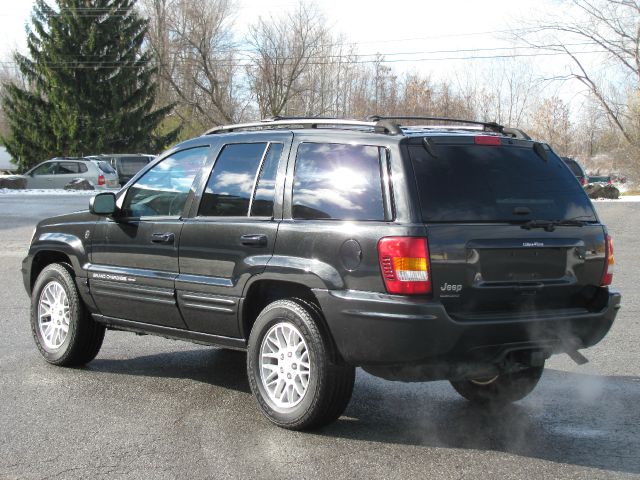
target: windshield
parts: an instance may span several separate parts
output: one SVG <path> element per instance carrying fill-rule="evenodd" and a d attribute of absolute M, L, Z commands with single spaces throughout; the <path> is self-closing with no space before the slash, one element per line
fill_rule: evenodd
<path fill-rule="evenodd" d="M 521 146 L 486 146 L 471 144 L 441 145 L 434 146 L 432 156 L 422 145 L 410 145 L 409 149 L 419 191 L 423 220 L 437 222 L 472 221 L 527 221 L 533 219 L 561 220 L 577 218 L 588 221 L 597 221 L 591 203 L 572 173 L 558 156 L 548 150 L 548 161 L 544 160 L 533 151 L 532 144 Z"/>

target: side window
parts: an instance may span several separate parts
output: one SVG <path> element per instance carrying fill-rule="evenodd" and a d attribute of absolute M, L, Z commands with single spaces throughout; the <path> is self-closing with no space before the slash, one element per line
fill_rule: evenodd
<path fill-rule="evenodd" d="M 134 217 L 149 216 L 178 216 L 182 214 L 190 189 L 196 176 L 206 159 L 208 152 L 208 147 L 199 147 L 178 152 L 164 159 L 149 170 L 134 184 L 129 188 L 123 207 L 125 215 Z"/>
<path fill-rule="evenodd" d="M 78 173 L 79 171 L 79 164 L 76 162 L 59 162 L 58 167 L 57 174 L 71 174 Z"/>
<path fill-rule="evenodd" d="M 248 143 L 246 144 L 230 144 L 225 146 L 216 161 L 206 186 L 198 213 L 202 216 L 247 216 L 258 169 L 263 158 L 267 143 Z"/>
<path fill-rule="evenodd" d="M 79 173 L 85 173 L 89 170 L 86 164 L 82 163 L 79 164 L 78 165 L 79 169 Z"/>
<path fill-rule="evenodd" d="M 292 213 L 293 219 L 381 220 L 385 218 L 381 176 L 380 147 L 370 146 L 338 144 L 302 143 L 298 148 L 295 169 L 293 191 Z"/>
<path fill-rule="evenodd" d="M 54 174 L 55 171 L 57 167 L 58 162 L 50 162 L 41 165 L 36 168 L 32 171 L 32 175 L 36 176 L 41 175 L 49 175 Z"/>
<path fill-rule="evenodd" d="M 283 144 L 279 143 L 271 143 L 262 165 L 253 200 L 251 204 L 251 216 L 273 217 L 273 211 L 275 188 L 276 179 L 279 161 L 283 148 Z"/>

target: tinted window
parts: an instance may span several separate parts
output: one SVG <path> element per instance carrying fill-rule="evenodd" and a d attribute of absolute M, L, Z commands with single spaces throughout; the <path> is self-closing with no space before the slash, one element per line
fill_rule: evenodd
<path fill-rule="evenodd" d="M 84 163 L 79 163 L 81 164 L 78 164 L 80 173 L 84 173 L 88 171 L 88 168 L 86 164 Z"/>
<path fill-rule="evenodd" d="M 208 147 L 200 147 L 175 153 L 166 158 L 149 170 L 135 183 L 129 188 L 124 205 L 125 215 L 134 217 L 145 216 L 176 216 L 181 215 L 189 192 L 195 177 L 206 159 L 208 151 Z"/>
<path fill-rule="evenodd" d="M 205 189 L 198 215 L 207 216 L 248 216 L 249 204 L 255 181 L 257 171 L 266 148 L 266 143 L 252 143 L 250 144 L 233 144 L 225 146 L 216 161 L 212 172 Z"/>
<path fill-rule="evenodd" d="M 80 164 L 77 162 L 58 162 L 58 169 L 56 173 L 61 174 L 72 174 L 80 172 Z M 86 172 L 86 166 L 85 169 Z"/>
<path fill-rule="evenodd" d="M 256 188 L 251 210 L 251 216 L 260 216 L 273 217 L 273 208 L 276 178 L 279 160 L 282 153 L 283 145 L 278 143 L 273 143 L 269 145 L 269 149 L 263 163 Z"/>
<path fill-rule="evenodd" d="M 47 175 L 54 174 L 55 170 L 57 166 L 57 162 L 48 162 L 50 163 L 45 163 L 40 165 L 34 169 L 31 173 L 34 175 Z"/>
<path fill-rule="evenodd" d="M 534 152 L 532 146 L 480 146 L 468 145 L 438 145 L 433 148 L 435 157 L 431 155 L 421 146 L 410 146 L 410 153 L 418 186 L 423 219 L 427 221 L 522 221 L 532 219 L 546 219 L 550 220 L 576 218 L 587 220 L 595 220 L 593 209 L 586 195 L 575 178 L 558 157 L 550 151 L 546 162 Z M 518 215 L 514 213 L 516 207 L 527 207 L 531 213 L 527 215 Z"/>
<path fill-rule="evenodd" d="M 336 144 L 304 143 L 299 146 L 296 161 L 293 194 L 293 217 L 299 219 L 380 220 L 384 220 L 384 208 L 382 191 L 379 147 Z"/>

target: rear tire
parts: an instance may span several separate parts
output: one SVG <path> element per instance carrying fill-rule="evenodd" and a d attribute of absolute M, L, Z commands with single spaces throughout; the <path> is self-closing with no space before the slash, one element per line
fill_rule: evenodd
<path fill-rule="evenodd" d="M 331 343 L 322 329 L 322 320 L 319 312 L 305 301 L 297 299 L 275 301 L 267 306 L 258 316 L 250 334 L 247 359 L 247 369 L 250 386 L 262 412 L 270 421 L 278 426 L 293 430 L 317 428 L 332 422 L 343 413 L 351 397 L 355 379 L 355 367 L 332 361 Z"/>
<path fill-rule="evenodd" d="M 522 399 L 532 392 L 539 381 L 544 369 L 544 365 L 537 367 L 531 367 L 524 370 L 499 375 L 492 379 L 473 379 L 458 381 L 450 381 L 451 385 L 461 396 L 474 403 L 487 405 L 488 404 L 501 405 L 517 401 Z"/>
<path fill-rule="evenodd" d="M 87 311 L 79 295 L 69 267 L 62 264 L 51 264 L 44 268 L 35 282 L 31 297 L 31 330 L 37 347 L 46 361 L 59 366 L 78 366 L 83 365 L 94 359 L 100 350 L 105 335 L 105 327 L 93 320 Z"/>

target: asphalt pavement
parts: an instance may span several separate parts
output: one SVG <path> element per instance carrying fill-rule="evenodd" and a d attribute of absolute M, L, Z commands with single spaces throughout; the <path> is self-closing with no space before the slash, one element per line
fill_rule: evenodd
<path fill-rule="evenodd" d="M 473 406 L 458 396 L 447 382 L 412 384 L 385 381 L 358 371 L 353 397 L 345 413 L 336 423 L 312 433 L 289 432 L 271 425 L 258 411 L 245 377 L 245 354 L 176 341 L 121 332 L 108 332 L 98 358 L 82 369 L 67 369 L 48 365 L 34 348 L 29 326 L 29 301 L 23 287 L 19 268 L 37 219 L 86 207 L 87 196 L 0 196 L 0 479 L 79 478 L 168 478 L 370 479 L 375 478 L 485 479 L 500 478 L 640 478 L 640 296 L 636 276 L 640 270 L 640 203 L 597 203 L 597 208 L 615 240 L 616 268 L 613 285 L 623 292 L 623 306 L 609 335 L 598 345 L 583 352 L 591 363 L 578 367 L 566 356 L 553 356 L 538 387 L 529 397 L 499 412 Z"/>

